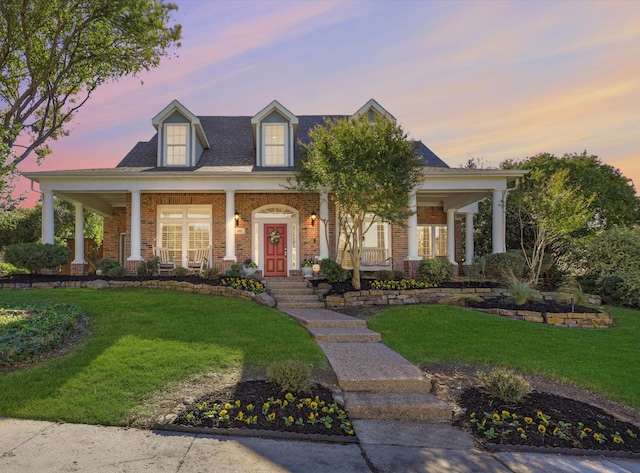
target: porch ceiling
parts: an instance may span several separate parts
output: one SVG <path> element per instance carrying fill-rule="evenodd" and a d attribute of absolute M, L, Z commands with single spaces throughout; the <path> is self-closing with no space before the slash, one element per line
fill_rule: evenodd
<path fill-rule="evenodd" d="M 54 192 L 55 196 L 72 203 L 81 203 L 86 209 L 94 211 L 104 216 L 111 216 L 114 207 L 125 207 L 128 193 L 126 192 Z"/>
<path fill-rule="evenodd" d="M 433 206 L 437 207 L 442 206 L 445 211 L 449 209 L 458 209 L 479 201 L 493 194 L 487 190 L 441 191 L 418 191 L 416 198 L 418 207 L 426 207 Z"/>

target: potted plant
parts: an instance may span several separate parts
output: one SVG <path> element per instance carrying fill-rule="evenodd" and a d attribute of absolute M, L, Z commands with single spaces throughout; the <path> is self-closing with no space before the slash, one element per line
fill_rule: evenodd
<path fill-rule="evenodd" d="M 303 275 L 305 278 L 312 277 L 313 275 L 313 265 L 315 264 L 315 260 L 311 258 L 304 258 L 301 263 L 301 267 Z"/>
<path fill-rule="evenodd" d="M 245 260 L 242 267 L 243 273 L 246 277 L 253 275 L 257 270 L 258 268 L 256 264 L 255 264 L 250 258 Z"/>

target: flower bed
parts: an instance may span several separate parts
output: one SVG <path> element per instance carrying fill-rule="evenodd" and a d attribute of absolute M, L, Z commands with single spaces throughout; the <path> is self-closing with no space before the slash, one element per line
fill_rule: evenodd
<path fill-rule="evenodd" d="M 457 422 L 471 433 L 485 447 L 495 446 L 549 447 L 559 449 L 603 450 L 640 453 L 640 428 L 630 423 L 619 420 L 595 406 L 559 396 L 535 391 L 527 396 L 518 406 L 502 406 L 480 388 L 470 388 L 465 390 L 459 399 L 460 405 L 466 409 L 466 414 Z"/>

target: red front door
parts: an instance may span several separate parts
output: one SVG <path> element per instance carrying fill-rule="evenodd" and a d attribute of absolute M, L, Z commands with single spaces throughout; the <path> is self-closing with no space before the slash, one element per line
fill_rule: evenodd
<path fill-rule="evenodd" d="M 264 259 L 265 276 L 287 276 L 287 224 L 264 224 Z"/>

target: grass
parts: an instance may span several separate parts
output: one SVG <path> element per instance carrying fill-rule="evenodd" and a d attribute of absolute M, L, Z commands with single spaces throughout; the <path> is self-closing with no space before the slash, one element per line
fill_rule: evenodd
<path fill-rule="evenodd" d="M 377 314 L 368 321 L 369 328 L 382 334 L 383 342 L 413 363 L 492 365 L 509 367 L 519 371 L 539 374 L 582 387 L 640 409 L 640 311 L 621 308 L 606 308 L 613 316 L 614 324 L 611 328 L 599 330 L 570 329 L 507 319 L 466 309 L 448 306 L 424 305 L 398 307 Z"/>
<path fill-rule="evenodd" d="M 280 312 L 243 300 L 152 289 L 135 288 L 98 291 L 88 289 L 12 291 L 0 291 L 0 304 L 65 303 L 74 305 L 89 317 L 90 334 L 81 345 L 64 356 L 16 371 L 0 374 L 0 415 L 36 419 L 122 426 L 130 410 L 170 383 L 197 373 L 239 371 L 264 371 L 270 363 L 287 359 L 298 359 L 320 370 L 329 368 L 325 356 L 304 328 Z"/>

